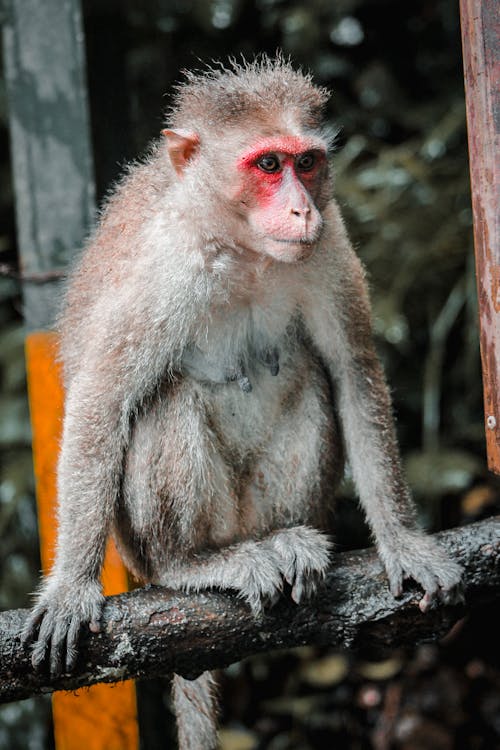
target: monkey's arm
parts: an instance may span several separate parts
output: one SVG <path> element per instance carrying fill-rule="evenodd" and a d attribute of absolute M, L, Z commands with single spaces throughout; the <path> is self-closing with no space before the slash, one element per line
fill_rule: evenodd
<path fill-rule="evenodd" d="M 78 326 L 71 317 L 73 331 L 67 333 L 61 352 L 66 357 L 72 335 L 78 342 L 78 368 L 71 378 L 66 396 L 63 435 L 58 470 L 58 534 L 56 555 L 52 571 L 43 583 L 25 630 L 25 641 L 34 639 L 33 662 L 36 667 L 49 655 L 51 671 L 56 673 L 73 666 L 80 626 L 86 622 L 97 629 L 103 599 L 99 579 L 107 537 L 121 483 L 124 453 L 129 437 L 129 425 L 135 410 L 172 364 L 175 351 L 181 348 L 186 332 L 179 320 L 196 321 L 198 300 L 174 279 L 176 298 L 160 287 L 159 294 L 147 293 L 132 296 L 133 290 L 121 289 L 98 300 L 92 309 L 83 311 Z"/>
<path fill-rule="evenodd" d="M 32 640 L 39 628 L 32 654 L 33 665 L 37 668 L 44 660 L 48 649 L 50 653 L 50 668 L 53 675 L 71 668 L 76 654 L 76 643 L 82 622 L 91 623 L 91 628 L 97 630 L 103 599 L 99 579 L 116 490 L 114 477 L 115 465 L 119 464 L 124 436 L 122 428 L 118 426 L 121 407 L 117 400 L 110 398 L 104 404 L 92 392 L 90 373 L 82 372 L 74 381 L 67 395 L 62 443 L 58 471 L 58 531 L 56 555 L 52 570 L 40 587 L 33 610 L 24 630 L 24 640 Z"/>
<path fill-rule="evenodd" d="M 33 666 L 39 666 L 50 650 L 50 667 L 52 674 L 71 669 L 76 655 L 76 644 L 81 624 L 88 621 L 91 628 L 97 630 L 103 598 L 99 581 L 106 541 L 119 487 L 123 452 L 128 433 L 129 403 L 133 393 L 127 368 L 116 363 L 116 349 L 105 350 L 100 341 L 94 341 L 87 347 L 87 355 L 81 369 L 72 381 L 66 397 L 64 426 L 58 469 L 58 532 L 55 562 L 52 569 L 39 590 L 35 606 L 25 628 L 25 640 L 31 640 L 38 633 L 32 656 Z"/>
<path fill-rule="evenodd" d="M 456 597 L 461 575 L 461 567 L 448 558 L 444 551 L 418 528 L 414 506 L 403 474 L 392 414 L 392 404 L 382 368 L 372 341 L 369 301 L 362 267 L 351 247 L 339 219 L 337 238 L 336 259 L 330 276 L 322 274 L 323 293 L 320 297 L 325 306 L 311 305 L 311 334 L 331 375 L 347 455 L 361 503 L 389 578 L 391 591 L 395 596 L 401 593 L 404 578 L 411 577 L 421 584 L 425 593 L 420 605 L 424 611 L 435 598 L 449 599 Z"/>

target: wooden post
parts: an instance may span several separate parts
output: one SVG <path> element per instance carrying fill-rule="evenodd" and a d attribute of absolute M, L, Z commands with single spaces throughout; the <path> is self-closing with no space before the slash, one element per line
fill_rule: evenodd
<path fill-rule="evenodd" d="M 500 475 L 500 403 L 499 399 L 500 379 L 500 5 L 498 0 L 461 0 L 460 4 L 466 97 L 476 265 L 479 305 L 481 350 L 488 463 L 490 469 Z"/>
<path fill-rule="evenodd" d="M 10 129 L 21 271 L 28 278 L 23 284 L 23 301 L 27 332 L 26 349 L 42 564 L 46 573 L 52 562 L 56 531 L 56 467 L 63 408 L 63 391 L 57 361 L 57 339 L 51 331 L 58 306 L 61 278 L 68 263 L 81 246 L 94 217 L 94 186 L 85 80 L 83 37 L 79 0 L 10 0 L 3 28 L 4 58 L 9 108 Z M 56 693 L 53 697 L 54 732 L 57 750 L 137 750 L 139 744 L 134 683 L 126 682 L 115 686 L 97 685 L 78 694 Z M 127 590 L 126 572 L 115 550 L 111 545 L 106 558 L 103 582 L 106 595 Z"/>
<path fill-rule="evenodd" d="M 33 448 L 39 517 L 39 526 L 42 566 L 45 574 L 49 571 L 52 563 L 56 537 L 55 511 L 56 507 L 56 467 L 59 437 L 63 410 L 63 394 L 57 361 L 57 338 L 49 332 L 33 332 L 27 337 L 26 348 L 31 417 L 33 430 Z M 131 681 L 110 685 L 97 685 L 78 694 L 60 692 L 53 695 L 54 732 L 57 750 L 137 750 L 138 744 L 135 691 L 134 685 Z M 128 590 L 126 571 L 113 545 L 109 543 L 103 575 L 103 585 L 106 596 Z"/>

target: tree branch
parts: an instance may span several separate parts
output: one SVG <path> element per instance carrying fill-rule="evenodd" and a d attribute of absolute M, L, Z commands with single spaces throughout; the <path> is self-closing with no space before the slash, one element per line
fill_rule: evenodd
<path fill-rule="evenodd" d="M 82 633 L 78 662 L 72 675 L 51 680 L 44 671 L 34 673 L 28 650 L 21 646 L 20 635 L 28 610 L 9 611 L 0 614 L 0 703 L 60 689 L 72 690 L 99 682 L 112 682 L 130 678 L 149 678 L 174 672 L 193 678 L 206 669 L 220 668 L 249 655 L 264 651 L 307 644 L 329 645 L 354 649 L 380 649 L 440 638 L 463 612 L 463 607 L 442 607 L 422 615 L 417 605 L 421 595 L 414 585 L 397 600 L 390 595 L 384 571 L 373 549 L 338 555 L 318 596 L 307 605 L 296 607 L 286 596 L 260 620 L 255 620 L 245 605 L 233 594 L 214 591 L 190 595 L 151 586 L 107 599 L 103 615 L 103 625 L 101 634 Z M 467 610 L 492 601 L 500 596 L 500 517 L 438 534 L 440 541 L 464 567 L 464 588 Z"/>

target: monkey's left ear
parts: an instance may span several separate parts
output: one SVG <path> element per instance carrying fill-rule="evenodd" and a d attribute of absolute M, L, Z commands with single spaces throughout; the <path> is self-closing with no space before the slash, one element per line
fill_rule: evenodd
<path fill-rule="evenodd" d="M 199 145 L 199 138 L 197 134 L 180 130 L 176 131 L 168 129 L 161 130 L 162 135 L 166 137 L 167 141 L 167 146 L 171 162 L 177 174 L 181 176 L 185 167 L 189 161 L 194 155 L 198 149 Z"/>

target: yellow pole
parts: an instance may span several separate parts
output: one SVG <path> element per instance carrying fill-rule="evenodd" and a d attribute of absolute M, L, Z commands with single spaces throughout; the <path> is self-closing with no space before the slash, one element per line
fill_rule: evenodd
<path fill-rule="evenodd" d="M 45 574 L 49 571 L 53 560 L 57 530 L 56 519 L 56 469 L 61 431 L 64 398 L 57 356 L 57 339 L 54 333 L 38 332 L 27 335 L 26 353 L 36 487 L 42 567 Z M 81 689 L 78 693 L 55 692 L 52 699 L 55 741 L 57 750 L 138 750 L 139 744 L 135 684 L 131 681 L 114 684 L 100 684 Z M 106 596 L 128 590 L 127 573 L 111 540 L 108 545 L 102 579 Z"/>

